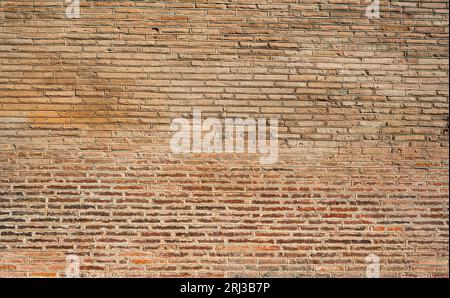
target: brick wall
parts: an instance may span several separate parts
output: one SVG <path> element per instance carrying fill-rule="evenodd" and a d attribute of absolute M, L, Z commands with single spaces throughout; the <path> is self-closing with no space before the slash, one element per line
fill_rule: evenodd
<path fill-rule="evenodd" d="M 81 1 L 80 19 L 67 19 L 63 0 L 0 0 L 0 276 L 66 276 L 68 254 L 80 257 L 80 276 L 296 277 L 365 276 L 368 254 L 380 256 L 381 277 L 430 276 L 449 276 L 448 149 L 448 0 L 381 1 L 381 19 L 368 19 L 364 13 L 370 1 L 352 0 Z M 279 156 L 277 164 L 261 165 L 254 154 L 172 154 L 169 147 L 171 119 L 190 116 L 197 106 L 205 116 L 279 118 Z"/>

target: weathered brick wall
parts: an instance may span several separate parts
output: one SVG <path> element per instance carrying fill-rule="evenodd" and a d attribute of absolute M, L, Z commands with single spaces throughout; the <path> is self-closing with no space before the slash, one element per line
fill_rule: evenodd
<path fill-rule="evenodd" d="M 66 255 L 79 255 L 81 276 L 182 276 L 205 277 L 268 276 L 365 276 L 367 255 L 374 253 L 380 257 L 381 276 L 448 276 L 448 0 L 381 1 L 381 19 L 368 19 L 364 13 L 370 1 L 352 0 L 81 1 L 80 19 L 65 18 L 65 3 L 61 0 L 0 0 L 0 276 L 66 276 Z M 194 107 L 200 107 L 205 116 L 279 118 L 279 162 L 262 166 L 255 155 L 225 154 L 171 154 L 170 149 L 170 121 L 179 116 L 190 118 Z"/>

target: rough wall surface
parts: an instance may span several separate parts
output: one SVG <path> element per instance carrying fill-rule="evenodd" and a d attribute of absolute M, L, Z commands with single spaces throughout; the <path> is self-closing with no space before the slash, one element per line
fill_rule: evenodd
<path fill-rule="evenodd" d="M 449 276 L 448 145 L 448 0 L 381 1 L 381 19 L 368 19 L 364 13 L 370 1 L 348 0 L 81 1 L 80 19 L 68 19 L 64 13 L 66 5 L 63 0 L 0 1 L 0 276 L 54 277 L 66 275 L 66 255 L 80 256 L 80 276 L 224 277 L 251 276 L 280 277 L 365 276 L 368 254 L 379 255 L 382 277 L 420 276 L 425 277 Z M 170 150 L 170 121 L 177 117 L 192 117 L 193 107 L 200 107 L 204 116 L 279 118 L 279 156 L 277 164 L 261 165 L 253 154 L 173 154 Z"/>

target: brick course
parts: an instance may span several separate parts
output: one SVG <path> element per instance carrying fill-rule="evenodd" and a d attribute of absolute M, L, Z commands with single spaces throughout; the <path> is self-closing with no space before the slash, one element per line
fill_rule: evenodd
<path fill-rule="evenodd" d="M 81 1 L 80 19 L 67 19 L 64 0 L 0 1 L 0 277 L 65 277 L 67 254 L 81 257 L 80 276 L 201 277 L 365 277 L 367 254 L 379 255 L 382 277 L 448 277 L 449 244 L 448 179 L 448 0 L 381 1 L 381 19 L 368 19 L 364 13 L 369 1 L 351 0 Z M 280 161 L 273 165 L 260 165 L 257 156 L 234 154 L 193 154 L 177 155 L 170 153 L 170 120 L 179 117 L 191 118 L 194 107 L 200 107 L 204 116 L 279 118 Z"/>

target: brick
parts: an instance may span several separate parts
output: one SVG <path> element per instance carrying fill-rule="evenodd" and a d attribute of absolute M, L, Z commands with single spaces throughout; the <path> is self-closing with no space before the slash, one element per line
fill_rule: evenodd
<path fill-rule="evenodd" d="M 372 253 L 379 255 L 383 277 L 448 277 L 448 24 L 448 1 L 420 1 L 399 6 L 381 2 L 381 19 L 369 20 L 363 15 L 367 2 L 343 0 L 294 1 L 290 0 L 202 1 L 81 1 L 81 19 L 65 19 L 63 1 L 1 1 L 0 11 L 0 277 L 66 277 L 67 255 L 79 256 L 81 277 L 365 277 L 367 256 Z M 195 106 L 201 108 L 204 117 L 279 118 L 279 154 L 277 163 L 266 167 L 252 154 L 220 153 L 173 154 L 170 150 L 171 120 L 181 117 L 191 120 Z"/>

